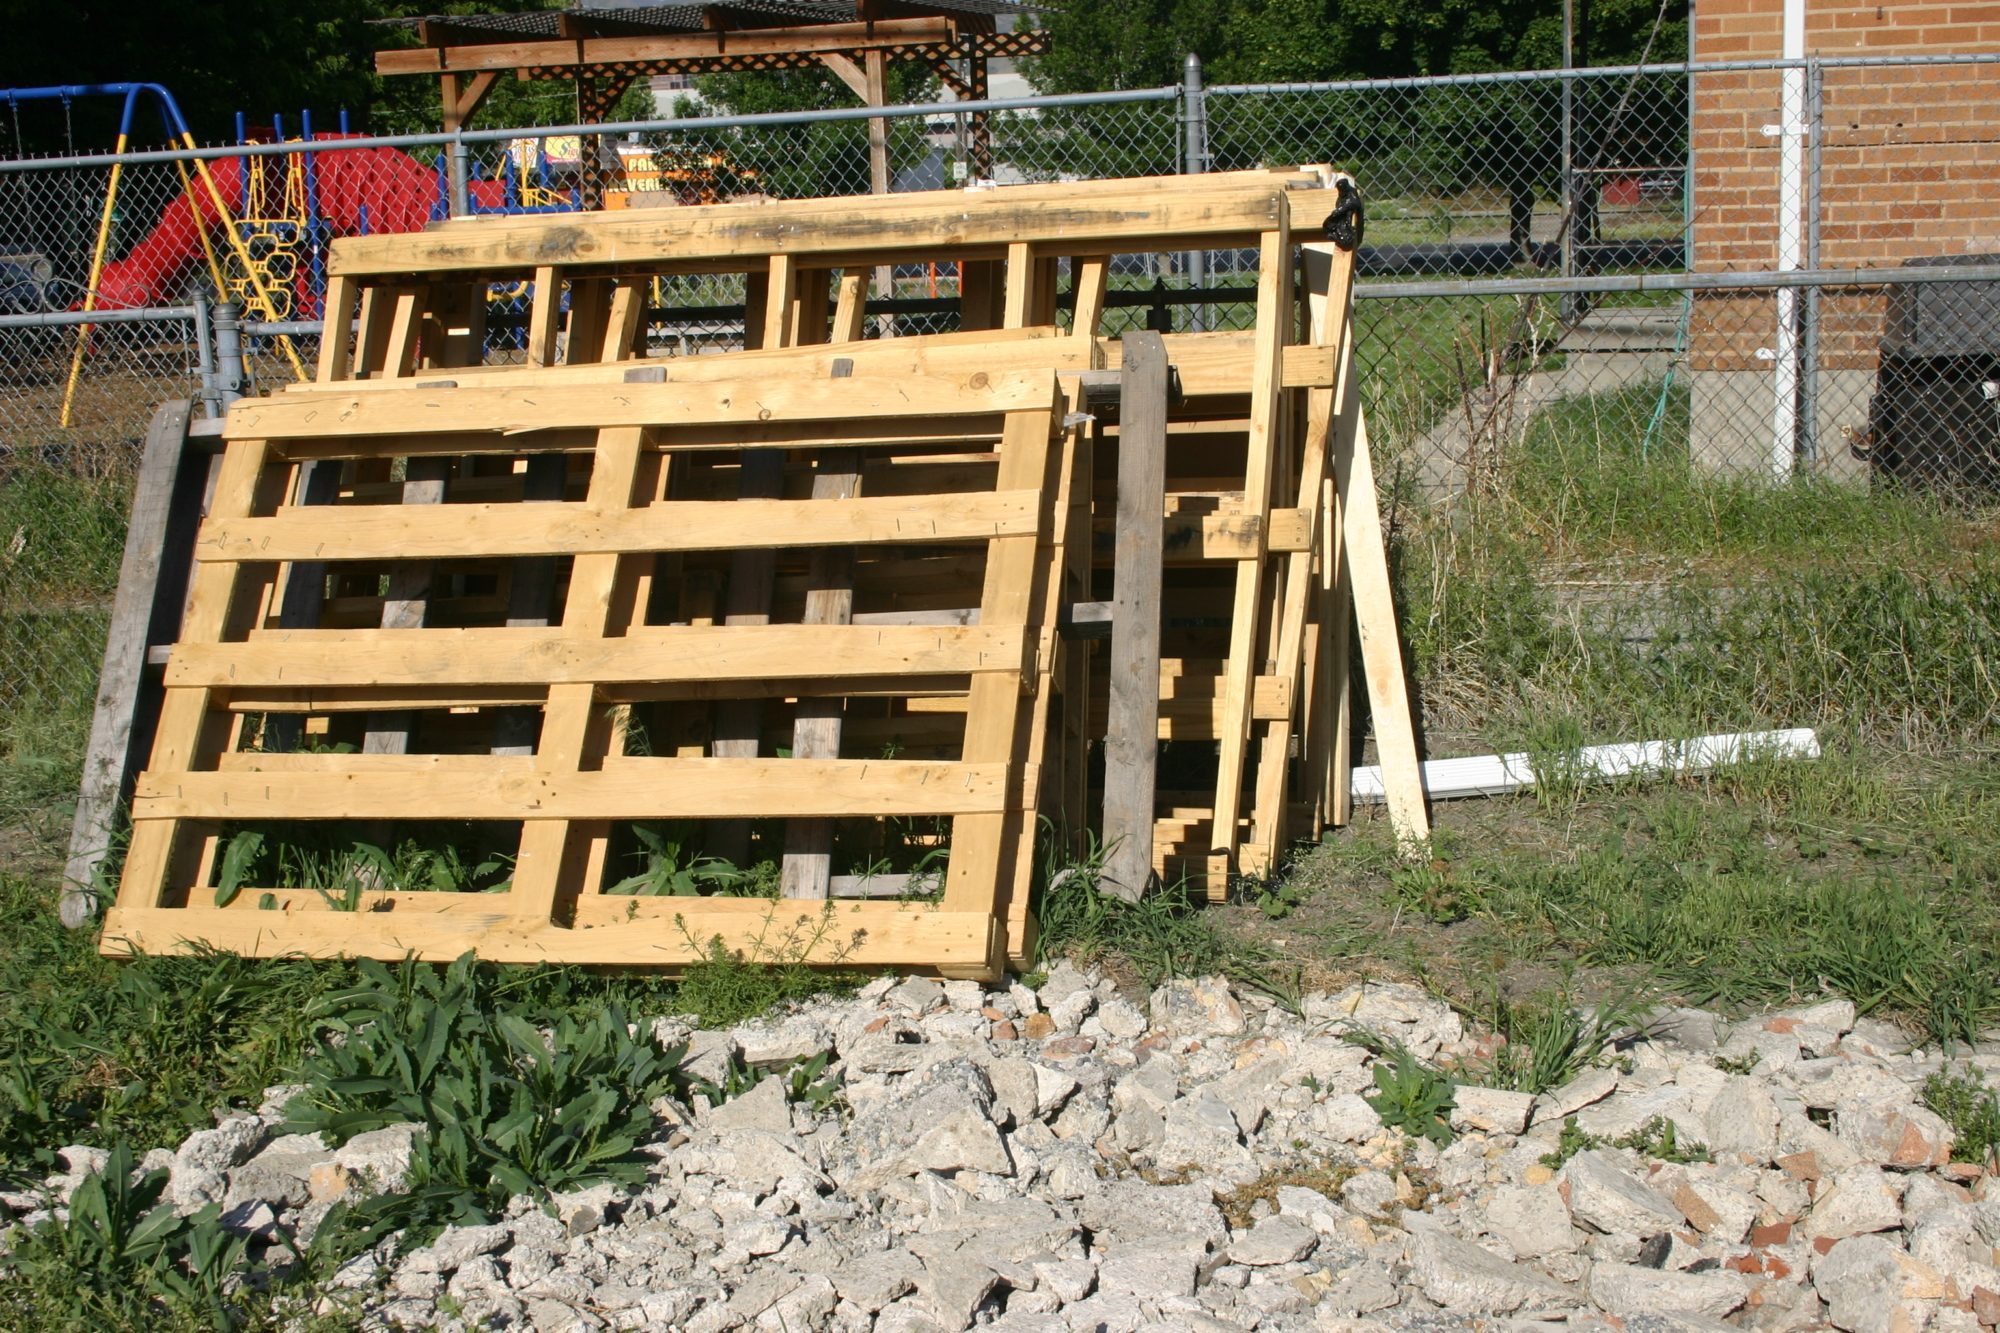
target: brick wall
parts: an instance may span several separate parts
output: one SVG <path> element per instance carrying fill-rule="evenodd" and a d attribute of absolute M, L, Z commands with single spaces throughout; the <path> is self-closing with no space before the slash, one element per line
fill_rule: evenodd
<path fill-rule="evenodd" d="M 1919 256 L 2000 252 L 2000 67 L 1826 70 L 1823 83 L 1821 264 L 1825 267 L 1897 266 Z M 1780 121 L 1782 74 L 1761 71 L 1698 76 L 1693 101 L 1693 263 L 1697 271 L 1769 269 L 1776 265 L 1779 148 L 1762 128 Z M 1807 0 L 1806 50 L 1813 56 L 2000 52 L 2000 2 L 1863 4 Z M 1768 370 L 1754 353 L 1774 340 L 1771 296 L 1707 296 L 1697 301 L 1689 348 L 1691 365 L 1697 370 Z M 1783 0 L 1697 0 L 1693 56 L 1697 62 L 1775 58 L 1781 54 Z M 1820 334 L 1828 368 L 1872 369 L 1881 330 L 1882 300 L 1845 297 L 1825 303 Z"/>

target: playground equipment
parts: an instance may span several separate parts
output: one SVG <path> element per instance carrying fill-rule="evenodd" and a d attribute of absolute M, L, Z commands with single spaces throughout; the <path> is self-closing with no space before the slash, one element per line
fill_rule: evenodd
<path fill-rule="evenodd" d="M 12 89 L 3 93 L 11 105 L 24 101 L 59 100 L 66 104 L 80 96 L 122 96 L 124 100 L 105 199 L 96 233 L 85 294 L 80 308 L 85 314 L 100 307 L 100 289 L 123 170 L 122 157 L 129 144 L 134 113 L 141 94 L 156 98 L 164 129 L 171 141 L 192 151 L 198 146 L 172 94 L 162 85 L 147 83 L 109 83 Z M 252 311 L 268 319 L 278 318 L 270 293 L 256 273 L 253 261 L 232 234 L 230 247 L 248 275 L 246 303 Z M 193 177 L 186 163 L 175 163 L 181 175 L 183 199 L 195 199 L 194 176 L 198 176 L 218 216 L 229 211 L 212 170 L 202 159 L 193 159 Z M 59 420 L 63 427 L 70 425 L 76 389 L 94 326 L 84 323 L 78 330 Z M 288 337 L 279 342 L 299 379 L 306 378 L 304 366 Z M 223 279 L 221 264 L 202 233 L 204 254 L 220 289 Z"/>

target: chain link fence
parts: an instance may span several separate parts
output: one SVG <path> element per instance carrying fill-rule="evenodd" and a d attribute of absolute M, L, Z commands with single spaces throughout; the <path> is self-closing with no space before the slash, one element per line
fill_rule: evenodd
<path fill-rule="evenodd" d="M 2000 89 L 2000 55 L 1604 69 L 1267 87 L 1187 87 L 961 107 L 891 108 L 883 118 L 892 190 L 952 188 L 988 159 L 999 184 L 1329 162 L 1356 174 L 1369 203 L 1356 319 L 1363 390 L 1379 460 L 1398 486 L 1429 499 L 1542 484 L 1582 468 L 1940 490 L 1979 502 L 2000 489 L 2000 160 L 1988 111 Z M 43 733 L 82 734 L 113 589 L 136 451 L 154 403 L 214 387 L 198 305 L 223 297 L 244 307 L 254 391 L 300 375 L 314 353 L 311 331 L 268 332 L 318 318 L 328 244 L 339 235 L 416 230 L 449 212 L 453 153 L 462 152 L 472 212 L 699 206 L 732 198 L 859 195 L 872 189 L 868 118 L 842 112 L 616 125 L 591 138 L 546 129 L 261 145 L 245 150 L 0 160 L 0 718 L 0 750 L 16 755 Z M 1106 328 L 1221 329 L 1245 324 L 1255 284 L 1254 252 L 1118 256 Z M 653 299 L 651 353 L 690 355 L 741 341 L 743 280 L 702 278 L 663 283 Z M 915 333 L 956 327 L 957 274 L 946 264 L 896 270 L 889 331 Z M 498 293 L 489 326 L 498 351 L 514 338 L 527 293 Z"/>

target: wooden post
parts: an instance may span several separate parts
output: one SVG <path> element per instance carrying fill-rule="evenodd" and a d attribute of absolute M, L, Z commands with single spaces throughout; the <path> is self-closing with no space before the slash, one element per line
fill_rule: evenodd
<path fill-rule="evenodd" d="M 1122 340 L 1112 636 L 1103 797 L 1103 836 L 1108 851 L 1101 884 L 1105 891 L 1135 903 L 1154 882 L 1152 859 L 1158 730 L 1168 366 L 1165 345 L 1157 332 L 1126 333 Z"/>
<path fill-rule="evenodd" d="M 868 122 L 870 189 L 873 195 L 886 196 L 891 190 L 886 117 L 871 117 Z M 866 94 L 866 105 L 879 108 L 886 105 L 886 53 L 879 51 L 869 51 L 864 58 Z M 877 267 L 874 286 L 885 300 L 894 298 L 893 265 Z M 885 314 L 880 317 L 880 336 L 893 337 L 896 332 L 894 314 Z"/>
<path fill-rule="evenodd" d="M 1242 515 L 1256 523 L 1254 546 L 1237 564 L 1228 650 L 1218 696 L 1218 769 L 1207 870 L 1207 889 L 1211 900 L 1221 901 L 1238 866 L 1239 818 L 1252 724 L 1252 705 L 1264 623 L 1266 535 L 1283 402 L 1281 382 L 1282 356 L 1295 320 L 1288 210 L 1281 206 L 1277 225 L 1264 233 L 1260 246 L 1257 318 Z"/>
<path fill-rule="evenodd" d="M 62 924 L 75 929 L 92 919 L 98 905 L 94 875 L 108 852 L 118 820 L 140 762 L 150 750 L 160 702 L 160 685 L 146 667 L 149 646 L 173 641 L 180 620 L 209 458 L 202 454 L 194 467 L 186 444 L 191 402 L 171 399 L 156 409 L 146 437 L 101 672 L 59 905 Z"/>
<path fill-rule="evenodd" d="M 746 343 L 766 348 L 784 347 L 790 323 L 789 315 L 797 284 L 797 272 L 789 255 L 773 255 L 765 272 L 751 275 L 746 295 Z M 775 551 L 769 547 L 737 551 L 731 555 L 725 599 L 724 625 L 761 625 L 769 623 L 775 568 Z M 763 711 L 758 699 L 728 699 L 716 704 L 712 755 L 717 758 L 754 758 L 759 753 Z M 782 495 L 785 455 L 781 449 L 745 449 L 740 462 L 739 499 L 776 499 Z M 748 860 L 750 828 L 746 819 L 715 820 L 707 830 L 708 854 L 742 867 Z"/>
<path fill-rule="evenodd" d="M 823 819 L 794 819 L 788 824 L 781 873 L 781 897 L 799 899 L 827 898 L 831 882 L 832 821 Z M 854 549 L 830 548 L 813 552 L 802 623 L 835 625 L 851 623 L 853 604 Z M 799 699 L 795 713 L 793 755 L 800 759 L 838 759 L 840 752 L 844 702 L 840 697 Z M 859 493 L 861 454 L 857 449 L 828 449 L 817 464 L 812 493 L 813 500 L 852 499 Z M 844 358 L 836 361 L 831 372 L 838 379 L 852 375 L 853 362 Z"/>
<path fill-rule="evenodd" d="M 1352 354 L 1342 358 L 1350 366 L 1349 409 L 1343 416 L 1349 427 L 1335 435 L 1334 458 L 1335 491 L 1341 498 L 1341 528 L 1351 595 L 1391 826 L 1404 853 L 1414 853 L 1427 843 L 1430 833 L 1414 732 L 1413 705 L 1407 686 L 1364 415 L 1351 383 Z"/>

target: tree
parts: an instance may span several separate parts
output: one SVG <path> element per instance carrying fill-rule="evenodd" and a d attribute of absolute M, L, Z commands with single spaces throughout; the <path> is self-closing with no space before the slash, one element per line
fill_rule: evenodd
<path fill-rule="evenodd" d="M 413 35 L 371 20 L 423 14 L 545 8 L 538 0 L 234 0 L 226 4 L 135 4 L 128 0 L 0 0 L 0 87 L 154 81 L 172 91 L 200 142 L 222 142 L 233 138 L 236 111 L 262 123 L 274 112 L 292 117 L 302 108 L 314 110 L 318 127 L 332 128 L 338 110 L 348 108 L 363 127 L 386 131 L 437 129 L 440 121 L 436 80 L 412 77 L 385 80 L 374 72 L 374 51 L 414 41 Z M 120 104 L 114 97 L 76 100 L 65 119 L 61 106 L 22 106 L 20 148 L 32 152 L 109 150 L 116 132 Z M 569 120 L 574 110 L 566 85 L 521 84 L 503 78 L 481 119 L 490 125 L 570 103 L 555 120 Z M 144 105 L 135 127 L 140 144 L 161 143 L 158 117 Z M 0 151 L 11 151 L 11 123 L 0 130 Z"/>

